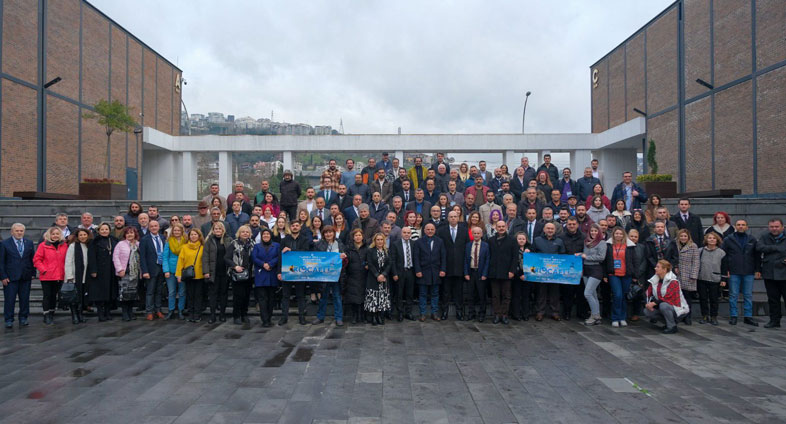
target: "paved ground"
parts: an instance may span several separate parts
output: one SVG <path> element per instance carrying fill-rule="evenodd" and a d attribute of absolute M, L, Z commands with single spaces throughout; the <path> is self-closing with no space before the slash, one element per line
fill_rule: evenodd
<path fill-rule="evenodd" d="M 383 327 L 353 326 L 337 329 L 331 325 L 274 327 L 193 324 L 177 321 L 97 323 L 94 318 L 87 324 L 73 326 L 60 316 L 57 327 L 44 328 L 37 316 L 29 328 L 0 331 L 0 423 L 78 422 L 83 423 L 226 423 L 391 422 L 454 423 L 555 422 L 577 423 L 684 422 L 784 422 L 786 418 L 786 330 L 764 330 L 742 325 L 716 327 L 696 325 L 682 328 L 678 335 L 664 336 L 645 323 L 621 330 L 603 326 L 587 328 L 575 322 L 517 322 L 509 326 L 457 322 L 389 323 Z"/>

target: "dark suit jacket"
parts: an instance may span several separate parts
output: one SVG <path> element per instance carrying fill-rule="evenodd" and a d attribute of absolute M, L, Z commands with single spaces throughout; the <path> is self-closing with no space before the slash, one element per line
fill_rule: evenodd
<path fill-rule="evenodd" d="M 490 251 L 490 258 L 489 273 L 488 277 L 494 279 L 510 279 L 508 273 L 514 273 L 518 262 L 516 259 L 518 255 L 518 250 L 516 242 L 510 235 L 500 238 L 495 235 L 488 240 Z"/>
<path fill-rule="evenodd" d="M 23 243 L 23 254 L 20 256 L 18 252 L 15 239 L 11 237 L 0 242 L 0 281 L 7 278 L 11 281 L 24 281 L 31 280 L 35 275 L 35 269 L 33 265 L 34 247 L 33 242 L 25 238 L 22 239 Z"/>
<path fill-rule="evenodd" d="M 440 271 L 446 272 L 446 251 L 443 243 L 441 239 L 435 235 L 432 239 L 433 241 L 433 249 L 429 245 L 428 237 L 424 236 L 418 239 L 415 245 L 417 246 L 416 251 L 414 267 L 415 273 L 422 273 L 422 277 L 418 279 L 418 284 L 432 285 L 441 283 Z"/>
<path fill-rule="evenodd" d="M 140 240 L 139 250 L 141 274 L 150 273 L 150 279 L 156 279 L 159 273 L 163 271 L 157 264 L 158 255 L 151 234 L 149 234 Z M 161 245 L 162 253 L 166 241 L 165 237 L 159 233 L 159 236 L 161 240 Z"/>
<path fill-rule="evenodd" d="M 333 189 L 331 189 L 331 193 L 329 201 L 326 197 L 325 198 L 326 192 L 325 190 L 320 190 L 317 194 L 315 198 L 320 197 L 321 197 L 326 200 L 325 205 L 326 203 L 326 208 L 329 209 L 331 204 L 338 204 L 338 199 L 339 195 L 337 190 Z"/>
<path fill-rule="evenodd" d="M 447 222 L 438 228 L 436 235 L 441 238 L 445 246 L 446 252 L 446 275 L 450 277 L 460 277 L 464 275 L 464 263 L 465 247 L 469 240 L 468 228 L 465 223 L 459 222 L 457 226 L 456 237 L 456 241 L 453 243 L 450 230 L 450 226 Z"/>
<path fill-rule="evenodd" d="M 482 240 L 478 257 L 478 269 L 481 277 L 488 276 L 489 263 L 490 259 L 490 252 L 488 243 Z M 468 242 L 465 247 L 464 262 L 464 275 L 469 275 L 470 271 L 473 242 Z"/>
<path fill-rule="evenodd" d="M 526 222 L 522 219 L 518 217 L 514 219 L 507 222 L 508 228 L 508 233 L 514 236 L 518 232 L 526 232 L 525 223 Z"/>
<path fill-rule="evenodd" d="M 333 225 L 333 223 L 328 206 L 326 206 L 323 210 L 323 227 L 327 225 Z M 310 214 L 311 219 L 312 218 L 316 216 L 317 216 L 318 211 L 319 210 L 315 207 Z"/>
<path fill-rule="evenodd" d="M 422 207 L 421 214 L 424 218 L 428 218 L 430 215 L 430 211 L 432 204 L 424 199 Z M 416 202 L 413 200 L 406 205 L 406 210 L 409 210 L 416 211 Z"/>
<path fill-rule="evenodd" d="M 687 222 L 683 221 L 681 214 L 679 212 L 672 215 L 671 220 L 676 225 L 678 229 L 687 229 L 690 233 L 693 242 L 700 248 L 703 244 L 703 228 L 699 217 L 689 212 Z M 671 236 L 676 239 L 676 234 Z"/>
<path fill-rule="evenodd" d="M 523 222 L 523 230 L 528 236 L 528 243 L 534 243 L 534 238 L 538 237 L 542 235 L 543 231 L 544 224 L 540 220 L 536 220 L 534 224 L 533 233 L 531 239 L 528 231 L 529 227 L 529 222 L 525 220 Z"/>
<path fill-rule="evenodd" d="M 348 228 L 351 228 L 354 221 L 358 216 L 355 212 L 354 208 L 350 203 L 350 206 L 344 209 L 343 213 L 346 219 Z"/>
<path fill-rule="evenodd" d="M 402 276 L 404 273 L 405 262 L 403 244 L 403 240 L 398 240 L 392 243 L 389 249 L 393 258 L 393 266 L 392 275 L 398 276 Z M 414 268 L 409 269 L 414 272 L 415 253 L 416 247 L 416 241 L 410 239 L 410 252 L 412 261 L 410 265 Z"/>
<path fill-rule="evenodd" d="M 339 203 L 339 197 L 337 194 L 336 198 L 336 201 L 339 206 L 339 210 L 343 212 L 347 208 L 352 206 L 352 197 L 347 194 L 346 193 Z"/>

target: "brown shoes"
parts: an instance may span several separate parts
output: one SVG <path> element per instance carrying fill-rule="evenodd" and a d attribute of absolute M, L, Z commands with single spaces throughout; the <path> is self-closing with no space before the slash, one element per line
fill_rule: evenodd
<path fill-rule="evenodd" d="M 165 317 L 165 315 L 161 312 L 160 311 L 155 314 L 157 318 L 162 319 L 166 318 Z"/>
<path fill-rule="evenodd" d="M 419 318 L 420 323 L 421 322 L 425 322 L 426 321 L 426 317 L 423 315 L 422 314 Z"/>
<path fill-rule="evenodd" d="M 535 317 L 536 321 L 542 321 L 543 319 L 543 314 L 539 313 L 535 315 L 537 316 Z"/>
<path fill-rule="evenodd" d="M 152 314 L 147 314 L 146 316 L 146 320 L 148 321 L 152 321 L 154 319 L 154 315 L 151 313 Z"/>
<path fill-rule="evenodd" d="M 553 314 L 552 317 L 553 320 L 557 321 L 561 321 L 560 315 L 558 314 Z"/>

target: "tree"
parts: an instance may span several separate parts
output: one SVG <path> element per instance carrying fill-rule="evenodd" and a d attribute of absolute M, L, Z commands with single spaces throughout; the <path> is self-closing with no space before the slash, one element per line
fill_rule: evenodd
<path fill-rule="evenodd" d="M 656 158 L 656 146 L 654 140 L 651 139 L 649 143 L 647 154 L 647 162 L 649 169 L 649 174 L 657 174 L 658 170 L 658 164 Z"/>
<path fill-rule="evenodd" d="M 137 123 L 129 113 L 130 108 L 123 104 L 117 100 L 113 100 L 111 103 L 105 100 L 99 100 L 93 107 L 94 111 L 85 113 L 83 117 L 87 119 L 94 119 L 101 125 L 105 127 L 107 138 L 107 147 L 109 146 L 111 136 L 114 131 L 129 133 L 136 127 Z M 110 158 L 108 156 L 107 161 L 107 170 L 109 170 Z M 107 148 L 107 154 L 109 155 L 109 149 Z"/>

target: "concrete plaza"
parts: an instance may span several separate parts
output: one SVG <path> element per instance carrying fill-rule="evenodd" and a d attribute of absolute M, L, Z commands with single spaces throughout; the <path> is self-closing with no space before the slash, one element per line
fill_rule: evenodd
<path fill-rule="evenodd" d="M 324 325 L 261 328 L 256 318 L 252 325 L 194 324 L 178 321 L 95 322 L 74 326 L 61 314 L 55 327 L 44 327 L 35 315 L 29 327 L 0 331 L 0 423 L 350 423 L 371 422 L 408 423 L 509 423 L 750 422 L 786 422 L 786 331 L 723 324 L 681 327 L 679 334 L 664 336 L 649 323 L 639 322 L 621 330 L 606 325 L 587 328 L 577 322 L 514 322 L 508 326 L 462 322 L 388 322 L 384 327 L 358 326 L 333 327 L 329 318 Z"/>

